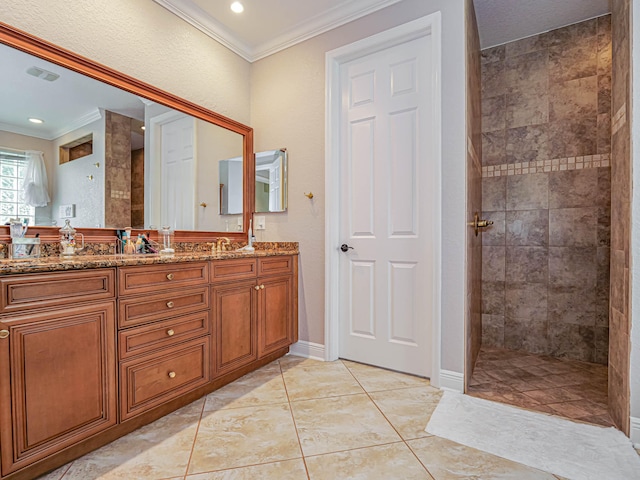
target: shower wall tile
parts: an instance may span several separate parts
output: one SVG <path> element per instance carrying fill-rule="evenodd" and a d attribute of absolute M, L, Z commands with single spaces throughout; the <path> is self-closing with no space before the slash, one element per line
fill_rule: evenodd
<path fill-rule="evenodd" d="M 482 133 L 499 130 L 503 130 L 505 128 L 506 108 L 506 95 L 491 97 L 487 98 L 483 96 L 482 100 Z"/>
<path fill-rule="evenodd" d="M 494 62 L 492 63 L 487 63 L 482 65 L 482 97 L 493 97 L 506 94 L 505 70 L 505 66 L 504 62 Z"/>
<path fill-rule="evenodd" d="M 504 64 L 504 82 L 506 89 L 506 93 L 512 94 L 517 93 L 538 93 L 542 94 L 547 92 L 549 87 L 549 76 L 547 72 L 549 55 L 547 50 L 540 50 L 534 52 L 507 58 Z"/>
<path fill-rule="evenodd" d="M 547 284 L 548 280 L 548 251 L 546 247 L 536 247 L 508 246 L 506 249 L 506 259 L 505 280 L 507 284 L 517 283 L 522 282 Z"/>
<path fill-rule="evenodd" d="M 505 210 L 506 202 L 506 184 L 508 176 L 501 176 L 503 177 L 482 178 L 482 205 L 483 211 L 496 211 Z"/>
<path fill-rule="evenodd" d="M 580 208 L 573 208 L 553 209 L 549 210 L 549 244 L 553 246 L 596 246 L 598 242 L 598 207 L 582 207 Z"/>
<path fill-rule="evenodd" d="M 507 176 L 506 195 L 506 210 L 520 210 L 547 209 L 549 205 L 549 174 L 545 173 L 513 176 Z"/>
<path fill-rule="evenodd" d="M 548 210 L 524 210 L 522 211 L 508 211 L 506 214 L 506 245 L 513 246 L 548 246 L 549 242 L 549 214 Z"/>
<path fill-rule="evenodd" d="M 504 326 L 505 320 L 503 315 L 482 315 L 482 345 L 499 348 L 504 347 L 504 332 L 505 328 Z"/>
<path fill-rule="evenodd" d="M 496 62 L 500 62 L 504 61 L 505 57 L 506 47 L 505 45 L 498 46 L 482 50 L 481 55 L 481 64 L 484 65 L 490 63 Z"/>
<path fill-rule="evenodd" d="M 549 48 L 549 78 L 550 82 L 562 82 L 592 76 L 597 74 L 597 56 L 598 52 L 596 35 L 586 39 L 574 48 L 567 49 L 565 46 L 558 46 Z"/>
<path fill-rule="evenodd" d="M 546 319 L 547 315 L 547 285 L 539 283 L 507 283 L 505 286 L 505 306 L 504 311 L 505 317 L 512 318 L 522 318 L 533 317 Z"/>
<path fill-rule="evenodd" d="M 621 313 L 626 315 L 627 311 L 627 296 L 628 292 L 626 291 L 627 283 L 623 281 L 615 281 L 611 283 L 610 296 L 610 302 L 611 308 Z M 616 249 L 611 252 L 611 263 L 610 267 L 611 279 L 615 279 L 624 278 L 625 266 L 625 251 Z"/>
<path fill-rule="evenodd" d="M 484 219 L 494 221 L 493 225 L 490 226 L 482 231 L 482 242 L 483 246 L 505 246 L 505 211 L 490 212 L 484 211 L 482 216 Z"/>
<path fill-rule="evenodd" d="M 504 341 L 505 348 L 517 350 L 525 350 L 532 353 L 539 354 L 549 354 L 548 322 L 545 315 L 533 315 L 524 317 L 515 317 L 505 316 Z"/>
<path fill-rule="evenodd" d="M 549 182 L 549 208 L 562 208 L 587 207 L 597 205 L 598 195 L 598 169 L 588 169 L 554 172 L 550 173 Z"/>
<path fill-rule="evenodd" d="M 540 125 L 532 125 L 510 129 L 506 130 L 506 138 L 505 145 L 506 161 L 500 163 L 511 163 L 526 162 L 549 159 L 548 141 L 548 124 L 542 124 Z"/>
<path fill-rule="evenodd" d="M 610 113 L 602 113 L 598 114 L 597 121 L 597 154 L 608 153 L 611 151 L 611 117 Z"/>
<path fill-rule="evenodd" d="M 506 163 L 506 151 L 505 130 L 498 130 L 498 131 L 482 133 L 482 165 L 498 165 Z"/>
<path fill-rule="evenodd" d="M 482 281 L 482 314 L 497 315 L 504 315 L 505 309 L 505 281 Z"/>
<path fill-rule="evenodd" d="M 549 248 L 549 287 L 586 287 L 595 288 L 597 281 L 597 247 L 555 247 L 553 246 Z"/>
<path fill-rule="evenodd" d="M 607 329 L 609 325 L 609 255 L 615 248 L 628 249 L 628 222 L 631 203 L 618 204 L 611 214 L 611 188 L 624 196 L 629 192 L 630 180 L 610 172 L 629 170 L 628 123 L 621 126 L 616 144 L 611 139 L 612 117 L 628 99 L 613 99 L 616 89 L 628 88 L 628 78 L 611 71 L 627 72 L 619 63 L 628 64 L 628 52 L 619 52 L 612 67 L 611 54 L 626 41 L 611 42 L 611 16 L 605 16 L 482 51 L 482 92 L 483 166 L 505 165 L 511 168 L 511 175 L 483 179 L 483 209 L 485 217 L 496 223 L 482 234 L 483 247 L 501 249 L 488 251 L 483 278 L 483 340 L 485 344 L 605 363 L 608 356 Z M 611 156 L 611 167 L 598 167 L 596 154 L 608 155 L 616 149 L 621 157 Z M 628 271 L 628 254 L 619 257 L 620 275 Z M 621 296 L 628 295 L 628 284 L 623 284 Z M 589 158 L 594 164 L 582 163 L 582 157 Z M 539 162 L 531 171 L 528 162 Z M 504 271 L 502 267 L 502 247 L 504 251 Z"/>
<path fill-rule="evenodd" d="M 596 287 L 549 287 L 548 298 L 548 318 L 550 324 L 563 324 L 561 323 L 589 326 L 595 326 L 596 322 Z"/>
<path fill-rule="evenodd" d="M 580 44 L 596 35 L 597 33 L 597 18 L 553 30 L 544 34 L 543 33 L 544 43 L 548 47 L 567 45 L 575 45 Z"/>
<path fill-rule="evenodd" d="M 546 92 L 536 93 L 515 92 L 506 95 L 506 112 L 504 125 L 508 128 L 512 128 L 545 123 L 549 121 L 549 111 L 550 107 L 549 100 L 549 96 Z"/>
<path fill-rule="evenodd" d="M 561 122 L 580 123 L 587 119 L 594 119 L 597 113 L 598 97 L 598 76 L 591 76 L 552 84 L 549 90 L 549 121 L 554 122 Z"/>
<path fill-rule="evenodd" d="M 482 246 L 482 276 L 483 280 L 498 281 L 505 281 L 505 246 Z"/>
<path fill-rule="evenodd" d="M 560 323 L 549 324 L 549 334 L 551 346 L 550 354 L 554 356 L 570 358 L 590 362 L 595 361 L 595 327 Z"/>

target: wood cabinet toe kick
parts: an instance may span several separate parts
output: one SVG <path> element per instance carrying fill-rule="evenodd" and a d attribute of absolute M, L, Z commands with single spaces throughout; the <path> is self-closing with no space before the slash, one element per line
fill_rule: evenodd
<path fill-rule="evenodd" d="M 0 480 L 27 480 L 39 476 L 159 418 L 284 355 L 297 339 L 297 254 L 261 257 L 9 275 L 0 278 Z"/>

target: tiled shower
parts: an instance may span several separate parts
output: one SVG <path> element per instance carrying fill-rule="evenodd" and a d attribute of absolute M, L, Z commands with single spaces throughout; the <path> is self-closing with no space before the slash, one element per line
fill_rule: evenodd
<path fill-rule="evenodd" d="M 482 345 L 490 347 L 500 347 L 603 364 L 607 364 L 608 348 L 611 175 L 611 20 L 609 15 L 482 51 L 482 134 L 483 214 L 495 224 L 483 234 L 482 298 Z"/>

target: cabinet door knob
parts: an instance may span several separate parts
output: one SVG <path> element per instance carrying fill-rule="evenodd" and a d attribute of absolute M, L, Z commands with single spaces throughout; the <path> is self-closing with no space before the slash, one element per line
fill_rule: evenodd
<path fill-rule="evenodd" d="M 174 371 L 170 371 L 168 374 L 169 378 L 171 378 L 172 379 L 176 377 L 176 373 Z"/>
<path fill-rule="evenodd" d="M 261 284 L 260 287 L 260 289 L 264 289 L 265 288 L 264 284 Z"/>
<path fill-rule="evenodd" d="M 4 339 L 8 337 L 10 334 L 11 333 L 7 330 L 0 330 L 0 339 Z"/>
<path fill-rule="evenodd" d="M 174 302 L 172 301 L 167 302 L 166 304 L 168 308 L 173 308 L 174 306 Z"/>
<path fill-rule="evenodd" d="M 261 287 L 257 285 L 253 288 L 255 288 L 255 290 L 259 290 L 260 288 Z"/>
<path fill-rule="evenodd" d="M 173 280 L 174 278 L 174 274 L 172 273 L 170 273 L 166 275 L 166 278 L 169 280 Z"/>
<path fill-rule="evenodd" d="M 170 335 L 170 337 L 174 335 L 174 333 L 175 333 L 173 329 L 168 329 L 170 330 L 166 330 L 168 331 L 166 332 L 169 337 Z"/>

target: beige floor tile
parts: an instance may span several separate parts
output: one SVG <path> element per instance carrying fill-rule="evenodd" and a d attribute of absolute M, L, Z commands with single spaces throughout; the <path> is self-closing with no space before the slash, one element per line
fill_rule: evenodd
<path fill-rule="evenodd" d="M 276 364 L 277 370 L 270 365 L 248 374 L 233 382 L 213 392 L 206 397 L 205 412 L 229 408 L 238 408 L 252 406 L 287 403 L 288 401 L 279 365 Z"/>
<path fill-rule="evenodd" d="M 63 474 L 67 472 L 67 471 L 70 467 L 70 463 L 65 465 L 44 475 L 37 478 L 37 480 L 59 480 L 62 478 Z"/>
<path fill-rule="evenodd" d="M 348 361 L 343 362 L 367 392 L 372 392 L 412 387 L 425 386 L 429 386 L 429 380 L 427 379 L 392 371 Z"/>
<path fill-rule="evenodd" d="M 535 469 L 441 438 L 435 436 L 406 442 L 436 480 L 451 480 L 476 478 L 486 480 L 556 480 L 553 475 Z"/>
<path fill-rule="evenodd" d="M 185 475 L 203 406 L 204 399 L 201 399 L 131 433 L 73 462 L 69 470 L 64 476 L 64 480 L 156 480 Z"/>
<path fill-rule="evenodd" d="M 186 476 L 186 480 L 251 480 L 262 479 L 285 480 L 307 480 L 307 475 L 304 463 L 302 459 L 295 459 L 286 461 L 257 465 L 216 472 L 206 473 Z"/>
<path fill-rule="evenodd" d="M 364 391 L 350 372 L 341 362 L 321 362 L 308 364 L 302 363 L 283 372 L 283 376 L 290 401 L 294 401 L 354 394 L 359 393 L 364 393 Z"/>
<path fill-rule="evenodd" d="M 428 386 L 376 392 L 371 393 L 370 396 L 389 421 L 405 440 L 431 436 L 424 431 L 442 395 L 441 391 L 433 387 Z"/>
<path fill-rule="evenodd" d="M 278 360 L 281 368 L 283 372 L 295 367 L 302 366 L 320 366 L 331 362 L 324 362 L 319 360 L 315 360 L 297 356 L 288 354 L 282 357 Z"/>
<path fill-rule="evenodd" d="M 189 468 L 189 474 L 200 473 L 292 459 L 302 457 L 290 409 L 287 404 L 274 405 L 229 409 L 207 412 L 203 415 Z"/>
<path fill-rule="evenodd" d="M 306 458 L 310 480 L 356 480 L 423 479 L 428 480 L 432 478 L 406 445 L 402 443 L 390 444 L 316 456 Z"/>
<path fill-rule="evenodd" d="M 377 445 L 399 441 L 400 438 L 375 405 L 364 393 L 354 395 L 292 402 L 291 405 L 304 455 L 315 455 L 362 447 Z"/>

